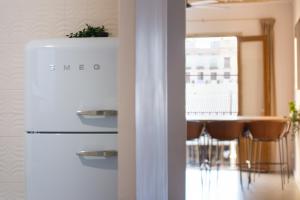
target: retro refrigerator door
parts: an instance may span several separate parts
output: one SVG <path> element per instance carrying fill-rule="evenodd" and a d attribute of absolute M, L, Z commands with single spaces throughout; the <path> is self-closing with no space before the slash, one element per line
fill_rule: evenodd
<path fill-rule="evenodd" d="M 110 134 L 27 134 L 27 156 L 26 160 L 27 192 L 27 199 L 30 200 L 117 200 L 117 172 L 116 135 Z"/>
<path fill-rule="evenodd" d="M 117 123 L 117 107 L 116 96 L 117 92 L 116 81 L 117 51 L 117 40 L 114 38 L 105 38 L 71 39 L 63 39 L 36 41 L 28 44 L 26 51 L 26 131 L 51 132 L 112 132 L 116 131 Z"/>

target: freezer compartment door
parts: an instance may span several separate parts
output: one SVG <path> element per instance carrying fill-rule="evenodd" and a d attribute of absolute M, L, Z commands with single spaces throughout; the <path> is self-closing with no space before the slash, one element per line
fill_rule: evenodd
<path fill-rule="evenodd" d="M 27 134 L 26 171 L 27 193 L 27 200 L 117 200 L 117 140 L 116 135 L 112 134 Z"/>
<path fill-rule="evenodd" d="M 115 132 L 117 125 L 117 103 L 116 99 L 117 89 L 116 83 L 117 51 L 117 40 L 114 38 L 91 38 L 71 39 L 67 38 L 65 39 L 45 40 L 32 42 L 27 45 L 26 58 L 26 130 L 36 132 L 58 132 L 62 131 L 69 132 Z"/>

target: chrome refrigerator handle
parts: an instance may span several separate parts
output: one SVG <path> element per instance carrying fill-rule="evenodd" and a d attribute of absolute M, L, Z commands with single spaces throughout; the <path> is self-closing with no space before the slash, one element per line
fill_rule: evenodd
<path fill-rule="evenodd" d="M 82 116 L 92 116 L 107 117 L 112 117 L 117 116 L 118 112 L 115 110 L 90 110 L 86 111 L 81 110 L 77 111 L 77 115 Z"/>
<path fill-rule="evenodd" d="M 76 153 L 76 155 L 77 155 L 81 157 L 100 157 L 107 158 L 116 157 L 118 154 L 119 153 L 115 150 L 106 150 L 102 151 L 81 151 Z"/>

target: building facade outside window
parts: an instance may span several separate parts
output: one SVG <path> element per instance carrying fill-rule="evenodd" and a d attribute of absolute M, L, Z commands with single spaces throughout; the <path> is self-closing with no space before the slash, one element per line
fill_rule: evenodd
<path fill-rule="evenodd" d="M 210 117 L 215 116 L 233 116 L 238 114 L 238 73 L 237 50 L 237 37 L 190 37 L 186 39 L 186 115 L 187 119 L 193 119 L 202 118 L 208 116 Z"/>

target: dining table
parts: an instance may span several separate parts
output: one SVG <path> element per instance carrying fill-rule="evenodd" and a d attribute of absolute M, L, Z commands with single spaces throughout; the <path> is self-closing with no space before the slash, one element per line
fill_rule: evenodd
<path fill-rule="evenodd" d="M 189 121 L 196 122 L 201 122 L 220 121 L 232 121 L 247 122 L 265 120 L 280 120 L 284 121 L 288 120 L 288 117 L 286 116 L 240 116 L 242 115 L 232 116 L 217 115 L 215 116 L 208 116 L 186 117 L 186 121 L 189 122 Z"/>

